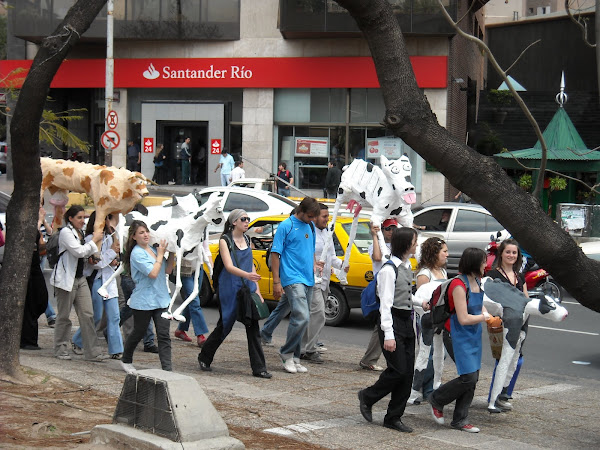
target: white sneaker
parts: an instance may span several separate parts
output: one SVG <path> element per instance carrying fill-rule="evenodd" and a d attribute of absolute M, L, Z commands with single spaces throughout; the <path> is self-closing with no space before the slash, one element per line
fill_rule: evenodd
<path fill-rule="evenodd" d="M 296 364 L 294 362 L 293 358 L 289 358 L 289 359 L 284 361 L 284 369 L 289 373 L 296 373 L 298 372 Z"/>
<path fill-rule="evenodd" d="M 407 402 L 407 404 L 411 405 L 415 404 L 419 405 L 423 400 L 423 398 L 420 392 L 413 389 L 411 389 L 411 394 Z"/>
<path fill-rule="evenodd" d="M 124 371 L 129 374 L 136 374 L 137 372 L 133 364 L 129 363 L 125 363 L 121 361 L 121 366 Z"/>
<path fill-rule="evenodd" d="M 295 368 L 297 373 L 304 373 L 308 372 L 308 369 L 304 366 L 299 363 L 296 363 L 295 361 Z"/>

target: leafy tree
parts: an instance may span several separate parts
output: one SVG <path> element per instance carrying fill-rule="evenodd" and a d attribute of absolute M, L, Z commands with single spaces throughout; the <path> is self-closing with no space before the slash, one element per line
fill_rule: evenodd
<path fill-rule="evenodd" d="M 14 192 L 7 209 L 7 239 L 2 270 L 0 272 L 0 313 L 6 320 L 0 321 L 0 334 L 3 344 L 0 348 L 0 376 L 18 378 L 20 374 L 18 357 L 24 302 L 29 274 L 29 270 L 22 270 L 31 264 L 31 249 L 35 241 L 37 218 L 40 198 L 41 176 L 39 138 L 39 128 L 45 103 L 52 79 L 69 51 L 79 40 L 81 35 L 86 31 L 105 4 L 107 0 L 78 0 L 70 9 L 62 22 L 51 35 L 44 39 L 21 89 L 10 125 L 12 148 L 11 154 L 14 178 Z"/>
<path fill-rule="evenodd" d="M 467 194 L 489 210 L 529 252 L 541 266 L 545 267 L 582 305 L 600 312 L 600 263 L 587 258 L 571 237 L 559 227 L 541 208 L 538 200 L 515 184 L 493 159 L 482 155 L 467 146 L 439 124 L 424 95 L 418 88 L 400 27 L 387 0 L 336 0 L 353 16 L 367 41 L 374 61 L 386 108 L 386 113 L 383 122 L 395 135 L 401 138 L 430 164 L 437 168 L 456 188 Z"/>

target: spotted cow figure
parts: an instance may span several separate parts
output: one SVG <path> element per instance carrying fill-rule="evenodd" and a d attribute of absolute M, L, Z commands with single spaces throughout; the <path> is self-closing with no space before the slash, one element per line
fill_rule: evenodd
<path fill-rule="evenodd" d="M 383 154 L 380 158 L 380 168 L 371 163 L 357 158 L 348 166 L 344 166 L 329 230 L 333 232 L 341 204 L 347 202 L 348 209 L 354 212 L 354 218 L 349 236 L 349 241 L 342 267 L 342 271 L 348 264 L 351 247 L 355 238 L 358 221 L 358 214 L 364 205 L 372 206 L 371 222 L 376 226 L 380 227 L 384 220 L 391 217 L 397 219 L 402 226 L 412 227 L 413 220 L 411 205 L 415 203 L 416 199 L 415 189 L 411 182 L 411 173 L 412 167 L 408 156 L 404 155 L 397 160 L 388 160 Z M 381 229 L 378 234 L 378 240 L 381 247 L 382 254 L 389 258 L 389 250 L 385 244 Z M 320 259 L 324 260 L 332 240 L 328 239 Z M 345 280 L 340 280 L 342 284 L 346 284 Z"/>
<path fill-rule="evenodd" d="M 94 203 L 96 211 L 95 231 L 103 231 L 105 219 L 108 214 L 129 213 L 140 200 L 149 193 L 146 184 L 152 182 L 139 172 L 132 172 L 126 169 L 66 160 L 57 160 L 49 158 L 40 158 L 42 174 L 41 197 L 47 189 L 54 199 L 61 197 L 65 198 L 68 192 L 84 193 L 91 197 Z M 53 225 L 60 226 L 62 218 L 61 214 L 55 214 Z M 55 207 L 64 207 L 64 202 L 56 201 Z"/>

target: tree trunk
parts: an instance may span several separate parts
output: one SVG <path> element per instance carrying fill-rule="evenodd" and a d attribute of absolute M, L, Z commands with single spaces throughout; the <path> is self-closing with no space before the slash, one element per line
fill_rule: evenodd
<path fill-rule="evenodd" d="M 418 88 L 400 28 L 388 2 L 384 0 L 336 0 L 339 4 L 347 9 L 354 18 L 367 40 L 375 65 L 386 107 L 385 123 L 394 134 L 399 137 L 444 175 L 454 187 L 467 194 L 490 211 L 537 261 L 544 268 L 584 306 L 600 312 L 600 263 L 587 258 L 569 235 L 560 228 L 541 208 L 536 199 L 518 187 L 492 158 L 481 155 L 464 144 L 439 124 L 425 97 Z"/>
<path fill-rule="evenodd" d="M 76 4 L 69 10 L 64 20 L 50 36 L 44 39 L 21 89 L 13 115 L 10 128 L 12 143 L 11 155 L 14 179 L 14 191 L 7 209 L 7 237 L 3 265 L 0 275 L 0 316 L 4 318 L 0 323 L 0 338 L 3 344 L 0 348 L 0 375 L 15 377 L 19 376 L 19 357 L 20 338 L 24 303 L 36 233 L 40 198 L 41 178 L 39 139 L 39 124 L 51 82 L 67 53 L 79 40 L 81 35 L 87 30 L 106 2 L 106 0 L 78 0 Z"/>

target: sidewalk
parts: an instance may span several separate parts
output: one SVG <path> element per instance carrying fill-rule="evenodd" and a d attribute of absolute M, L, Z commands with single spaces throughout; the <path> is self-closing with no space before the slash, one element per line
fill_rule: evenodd
<path fill-rule="evenodd" d="M 284 372 L 277 351 L 282 338 L 275 336 L 275 347 L 265 347 L 267 366 L 274 376 L 270 381 L 252 377 L 249 365 L 245 333 L 238 323 L 218 352 L 210 373 L 200 372 L 197 361 L 198 347 L 172 339 L 174 371 L 194 377 L 228 424 L 277 434 L 329 448 L 413 448 L 436 449 L 475 448 L 517 449 L 542 448 L 600 448 L 600 425 L 596 416 L 600 399 L 599 381 L 544 376 L 525 364 L 520 376 L 513 402 L 514 411 L 492 416 L 487 411 L 486 399 L 491 377 L 490 367 L 483 366 L 470 415 L 471 422 L 481 428 L 481 433 L 472 435 L 434 424 L 428 404 L 407 407 L 403 421 L 416 430 L 409 435 L 381 427 L 387 403 L 387 398 L 374 405 L 374 422 L 370 425 L 360 416 L 356 391 L 374 382 L 379 374 L 361 370 L 357 364 L 365 348 L 331 342 L 327 342 L 328 351 L 323 354 L 326 363 L 319 365 L 308 365 L 309 373 L 292 375 Z M 20 360 L 23 365 L 118 397 L 125 377 L 118 361 L 110 360 L 101 364 L 86 362 L 75 355 L 73 361 L 60 361 L 52 356 L 53 329 L 47 328 L 43 315 L 40 321 L 40 352 L 21 351 Z M 160 368 L 157 355 L 144 353 L 139 346 L 134 356 L 134 364 L 137 369 Z M 444 380 L 455 377 L 455 366 L 447 359 Z M 484 349 L 484 363 L 492 361 L 488 350 Z M 452 410 L 451 406 L 444 411 L 449 424 Z M 211 320 L 208 324 L 211 331 L 216 324 Z M 171 337 L 176 325 L 174 321 L 171 325 Z"/>

